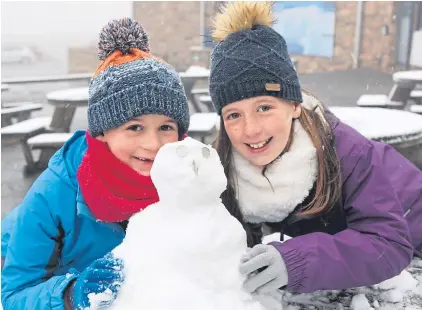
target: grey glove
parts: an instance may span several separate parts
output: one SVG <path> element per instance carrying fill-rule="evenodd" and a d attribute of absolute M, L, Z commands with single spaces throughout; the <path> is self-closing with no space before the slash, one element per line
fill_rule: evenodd
<path fill-rule="evenodd" d="M 246 252 L 241 259 L 241 263 L 239 269 L 241 274 L 248 276 L 244 284 L 246 290 L 251 293 L 255 291 L 262 293 L 268 293 L 276 290 L 288 284 L 288 278 L 287 269 L 284 260 L 278 250 L 274 246 L 270 245 L 258 244 Z"/>

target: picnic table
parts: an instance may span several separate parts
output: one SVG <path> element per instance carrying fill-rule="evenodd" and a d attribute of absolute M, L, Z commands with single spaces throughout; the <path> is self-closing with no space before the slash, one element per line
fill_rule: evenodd
<path fill-rule="evenodd" d="M 195 102 L 194 94 L 192 94 L 192 90 L 195 85 L 198 81 L 202 81 L 207 82 L 209 77 L 209 70 L 203 70 L 199 71 L 189 72 L 183 72 L 179 73 L 180 77 L 186 93 L 187 98 L 191 103 L 195 105 L 196 101 Z M 199 108 L 195 106 L 194 107 L 196 111 Z"/>
<path fill-rule="evenodd" d="M 88 105 L 88 87 L 82 87 L 80 88 L 75 88 L 51 92 L 47 94 L 47 102 L 55 107 L 52 119 L 50 126 L 51 131 L 56 132 L 69 132 L 70 128 L 75 112 L 78 107 L 83 107 Z"/>
<path fill-rule="evenodd" d="M 52 157 L 57 150 L 69 137 L 70 129 L 76 109 L 79 107 L 83 107 L 88 105 L 88 87 L 83 87 L 79 88 L 74 88 L 50 92 L 46 96 L 48 104 L 52 105 L 55 107 L 51 121 L 48 127 L 48 133 L 42 133 L 27 140 L 26 142 L 31 149 L 39 149 L 41 150 L 38 161 L 35 162 L 33 159 L 29 160 L 24 172 L 27 173 L 44 169 L 48 164 L 49 159 Z"/>
<path fill-rule="evenodd" d="M 422 116 L 408 111 L 378 108 L 342 107 L 330 107 L 329 110 L 341 120 L 345 123 L 354 128 L 367 138 L 385 143 L 391 145 L 422 170 Z"/>
<path fill-rule="evenodd" d="M 409 71 L 400 71 L 393 74 L 393 80 L 395 84 L 391 90 L 389 96 L 389 100 L 393 102 L 402 102 L 404 106 L 405 104 L 410 97 L 412 90 L 414 90 L 415 86 L 422 83 L 422 70 L 413 70 Z"/>

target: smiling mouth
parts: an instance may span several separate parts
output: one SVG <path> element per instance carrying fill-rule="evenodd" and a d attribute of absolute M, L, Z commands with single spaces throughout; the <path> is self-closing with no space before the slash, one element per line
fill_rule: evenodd
<path fill-rule="evenodd" d="M 153 163 L 154 161 L 154 159 L 149 158 L 139 157 L 133 156 L 134 158 L 145 163 Z"/>
<path fill-rule="evenodd" d="M 269 138 L 268 140 L 261 142 L 257 144 L 252 144 L 244 143 L 251 148 L 256 149 L 260 149 L 264 147 L 271 141 L 273 137 Z"/>

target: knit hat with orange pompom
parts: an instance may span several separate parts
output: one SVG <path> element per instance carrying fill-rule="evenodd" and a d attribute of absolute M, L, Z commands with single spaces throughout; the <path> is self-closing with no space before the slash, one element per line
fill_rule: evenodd
<path fill-rule="evenodd" d="M 189 111 L 186 95 L 178 73 L 168 64 L 151 54 L 147 34 L 139 23 L 129 18 L 125 18 L 118 20 L 112 20 L 102 29 L 98 45 L 99 51 L 99 57 L 102 61 L 90 82 L 89 89 L 88 112 L 88 126 L 91 136 L 95 137 L 110 129 L 116 128 L 136 117 L 148 114 L 156 114 L 168 116 L 178 122 L 179 130 L 179 135 L 185 134 L 189 126 Z"/>

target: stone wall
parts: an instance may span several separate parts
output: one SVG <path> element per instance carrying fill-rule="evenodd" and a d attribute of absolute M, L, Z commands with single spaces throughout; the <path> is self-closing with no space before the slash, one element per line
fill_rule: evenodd
<path fill-rule="evenodd" d="M 134 18 L 142 23 L 147 30 L 150 36 L 151 52 L 160 57 L 161 57 L 175 67 L 177 71 L 185 71 L 190 65 L 201 65 L 209 67 L 209 49 L 200 49 L 202 38 L 200 32 L 200 1 L 170 1 L 142 2 L 134 2 Z M 212 17 L 215 13 L 220 2 L 204 2 L 204 10 L 205 14 L 204 26 L 209 26 Z"/>
<path fill-rule="evenodd" d="M 199 16 L 199 1 L 186 1 L 182 2 L 176 1 L 166 1 L 148 2 L 141 1 L 139 2 L 134 2 L 134 19 L 140 21 L 147 31 L 150 37 L 150 42 L 151 52 L 173 65 L 178 70 L 184 71 L 191 63 L 191 46 L 199 46 L 201 38 L 199 32 L 199 27 L 200 23 Z"/>
<path fill-rule="evenodd" d="M 394 70 L 395 62 L 396 27 L 395 18 L 395 2 L 391 1 L 364 1 L 364 12 L 362 28 L 362 37 L 360 59 L 361 67 L 376 69 L 387 72 L 391 72 Z M 383 34 L 383 26 L 387 26 L 388 32 Z"/>

